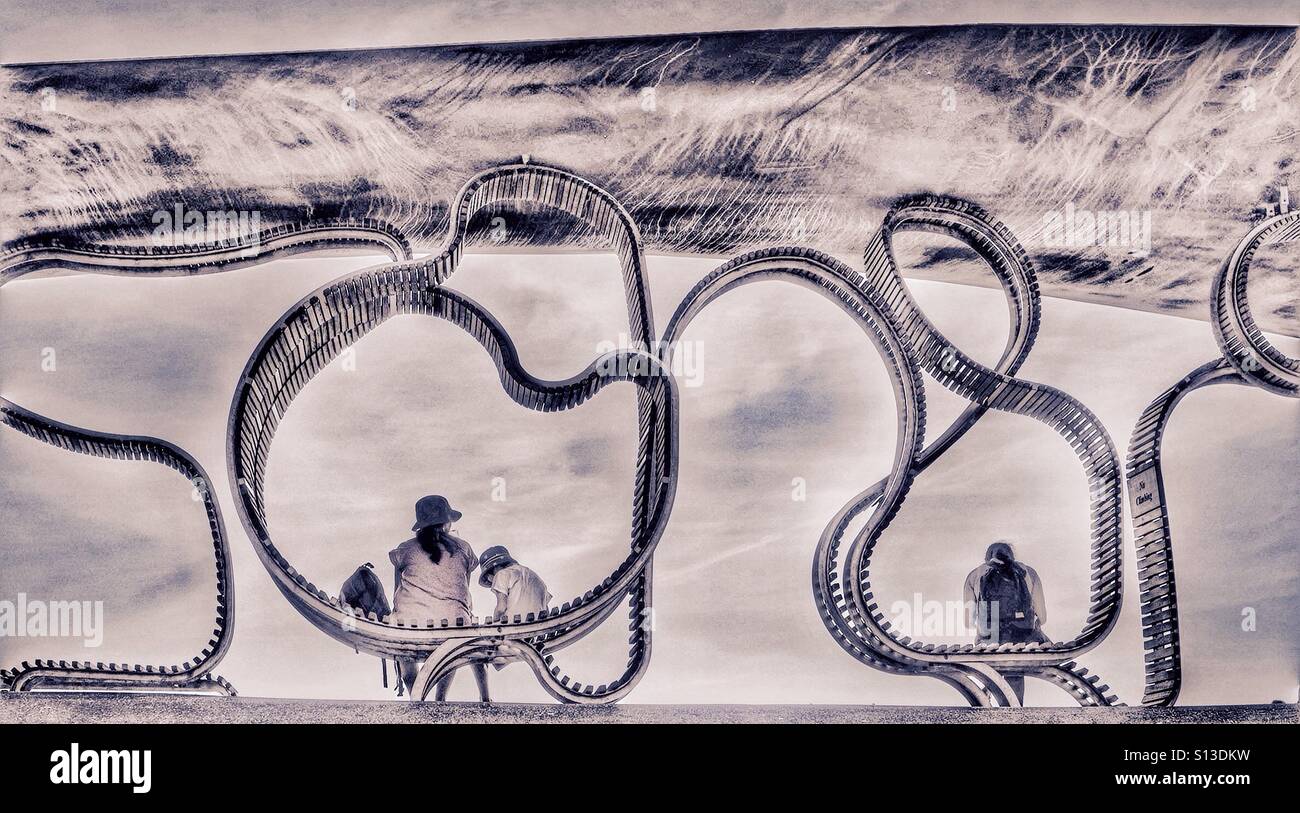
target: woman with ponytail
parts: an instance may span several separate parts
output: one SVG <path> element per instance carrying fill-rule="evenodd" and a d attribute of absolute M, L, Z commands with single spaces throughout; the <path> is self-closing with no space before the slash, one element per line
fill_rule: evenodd
<path fill-rule="evenodd" d="M 453 623 L 456 618 L 472 619 L 472 599 L 469 592 L 470 574 L 478 565 L 478 558 L 469 544 L 451 533 L 451 525 L 462 517 L 443 496 L 432 495 L 421 498 L 416 505 L 415 538 L 406 541 L 390 552 L 390 559 L 395 569 L 395 589 L 392 614 L 388 620 L 414 625 L 447 619 Z M 409 694 L 419 670 L 419 662 L 414 659 L 399 659 L 398 667 L 405 689 Z M 482 702 L 489 702 L 485 665 L 474 664 L 473 668 Z M 437 683 L 435 699 L 440 702 L 445 700 L 454 672 Z"/>

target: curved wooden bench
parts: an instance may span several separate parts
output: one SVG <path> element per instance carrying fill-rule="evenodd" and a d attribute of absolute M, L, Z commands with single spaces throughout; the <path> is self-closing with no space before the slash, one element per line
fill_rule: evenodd
<path fill-rule="evenodd" d="M 1270 216 L 1254 226 L 1229 254 L 1214 281 L 1211 296 L 1211 325 L 1223 356 L 1198 367 L 1161 394 L 1144 410 L 1133 430 L 1126 463 L 1126 475 L 1137 552 L 1144 651 L 1144 705 L 1167 706 L 1175 704 L 1182 685 L 1180 637 L 1172 536 L 1164 488 L 1161 451 L 1164 433 L 1176 407 L 1191 391 L 1221 383 L 1255 386 L 1286 397 L 1300 397 L 1300 360 L 1289 358 L 1267 340 L 1251 315 L 1247 297 L 1248 269 L 1257 250 L 1264 245 L 1288 243 L 1300 239 L 1300 211 Z"/>

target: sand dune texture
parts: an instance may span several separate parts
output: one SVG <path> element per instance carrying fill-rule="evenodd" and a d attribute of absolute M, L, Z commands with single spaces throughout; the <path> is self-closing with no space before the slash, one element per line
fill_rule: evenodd
<path fill-rule="evenodd" d="M 653 251 L 727 255 L 773 242 L 809 244 L 854 260 L 893 198 L 926 189 L 974 198 L 1010 223 L 1031 252 L 1047 294 L 1206 318 L 1210 278 L 1259 208 L 1279 197 L 1300 145 L 1300 50 L 1295 29 L 984 27 L 739 33 L 550 43 L 19 66 L 1 68 L 0 239 L 8 241 L 61 233 L 88 239 L 148 239 L 158 209 L 259 211 L 262 225 L 334 214 L 383 218 L 407 232 L 418 245 L 433 249 L 443 232 L 448 201 L 472 172 L 521 155 L 579 172 L 614 192 L 631 210 Z M 1251 304 L 1264 328 L 1300 337 L 1293 257 L 1265 250 L 1252 268 Z M 480 238 L 504 245 L 563 242 L 582 245 L 583 233 L 542 213 L 503 212 L 494 232 L 489 212 Z M 1149 242 L 1134 232 L 1114 246 L 1051 228 L 1052 218 L 1115 212 L 1149 225 Z M 958 250 L 934 241 L 911 271 L 915 276 L 992 285 Z"/>

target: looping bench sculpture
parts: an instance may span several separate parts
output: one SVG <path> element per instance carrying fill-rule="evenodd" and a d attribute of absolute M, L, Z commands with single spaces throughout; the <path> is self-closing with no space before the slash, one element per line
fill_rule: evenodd
<path fill-rule="evenodd" d="M 381 656 L 426 658 L 412 695 L 421 699 L 443 674 L 472 661 L 510 655 L 527 661 L 550 694 L 566 702 L 609 702 L 625 695 L 645 670 L 651 643 L 645 620 L 653 552 L 667 521 L 676 481 L 676 391 L 669 371 L 672 349 L 694 316 L 728 290 L 762 279 L 779 279 L 803 285 L 825 295 L 859 323 L 892 372 L 900 429 L 893 474 L 846 506 L 824 534 L 814 562 L 814 591 L 829 631 L 851 655 L 884 671 L 934 676 L 954 686 L 973 704 L 1015 704 L 1002 674 L 1029 674 L 1063 686 L 1085 705 L 1113 702 L 1071 659 L 1104 639 L 1119 612 L 1121 546 L 1118 465 L 1113 447 L 1096 417 L 1064 393 L 1011 377 L 1030 349 L 1037 326 L 1038 292 L 1026 256 L 1006 230 L 969 203 L 931 196 L 909 200 L 894 209 L 867 254 L 869 275 L 858 275 L 820 252 L 799 248 L 769 248 L 738 257 L 705 278 L 684 300 L 656 346 L 640 241 L 634 222 L 609 194 L 568 172 L 520 163 L 487 170 L 466 184 L 454 200 L 445 247 L 431 258 L 370 269 L 346 276 L 305 297 L 268 332 L 246 367 L 231 410 L 228 459 L 240 514 L 276 584 L 294 606 L 318 628 L 349 646 Z M 275 548 L 268 531 L 263 494 L 265 468 L 275 427 L 306 383 L 337 354 L 394 315 L 417 313 L 447 319 L 473 335 L 493 359 L 505 391 L 519 404 L 541 410 L 573 408 L 614 380 L 629 380 L 639 388 L 640 436 L 632 538 L 628 556 L 605 582 L 540 619 L 433 619 L 416 628 L 359 615 L 307 581 Z M 1046 644 L 936 646 L 894 637 L 870 596 L 869 553 L 918 473 L 968 430 L 989 407 L 1024 414 L 1052 425 L 1076 450 L 1089 477 L 1093 501 L 1092 608 L 1084 630 L 1069 642 Z M 658 360 L 636 350 L 596 360 L 585 372 L 565 382 L 541 382 L 522 369 L 506 332 L 482 308 L 444 285 L 458 266 L 468 224 L 476 212 L 508 202 L 526 202 L 561 209 L 591 224 L 617 251 L 622 265 L 630 331 L 644 347 L 661 347 Z M 908 228 L 938 231 L 966 242 L 993 267 L 1013 306 L 1017 324 L 997 370 L 983 368 L 947 344 L 913 305 L 890 257 L 889 235 Z M 575 683 L 554 664 L 553 652 L 590 632 L 627 598 L 631 598 L 629 667 L 613 681 L 598 685 Z M 974 403 L 953 426 L 924 449 L 923 369 Z M 845 554 L 845 577 L 838 576 L 840 536 L 854 516 L 874 507 L 869 523 Z"/>
<path fill-rule="evenodd" d="M 631 690 L 648 664 L 651 634 L 646 618 L 650 597 L 651 557 L 667 523 L 676 484 L 677 439 L 675 382 L 656 358 L 639 350 L 618 351 L 598 358 L 580 374 L 561 382 L 542 381 L 525 371 L 504 328 L 477 304 L 443 285 L 458 266 L 470 218 L 479 210 L 509 202 L 539 203 L 574 215 L 605 237 L 621 261 L 631 337 L 643 347 L 652 347 L 654 332 L 640 237 L 630 217 L 608 193 L 572 174 L 545 167 L 518 163 L 483 172 L 464 186 L 452 204 L 449 231 L 443 250 L 426 259 L 388 265 L 348 275 L 306 296 L 268 332 L 247 364 L 232 405 L 228 435 L 228 462 L 240 516 L 265 567 L 289 602 L 317 628 L 353 648 L 380 656 L 426 659 L 411 696 L 421 699 L 444 674 L 469 662 L 501 656 L 519 657 L 531 666 L 548 693 L 561 701 L 577 703 L 613 702 Z M 505 391 L 517 404 L 543 412 L 576 408 L 611 383 L 626 381 L 638 387 L 639 442 L 629 554 L 601 584 L 539 617 L 430 619 L 422 626 L 402 626 L 374 616 L 364 617 L 311 584 L 283 558 L 270 539 L 263 496 L 265 469 L 275 430 L 290 404 L 310 379 L 339 353 L 390 318 L 400 314 L 425 314 L 452 322 L 474 337 L 492 358 Z M 589 633 L 626 601 L 629 605 L 629 659 L 624 674 L 600 686 L 575 682 L 553 661 L 555 652 Z"/>
<path fill-rule="evenodd" d="M 819 541 L 812 568 L 813 593 L 823 622 L 836 642 L 855 659 L 885 672 L 932 676 L 954 687 L 974 705 L 1013 705 L 1018 703 L 1002 675 L 1032 675 L 1062 686 L 1083 705 L 1108 705 L 1116 700 L 1071 659 L 1099 643 L 1114 625 L 1120 608 L 1122 542 L 1118 464 L 1115 450 L 1099 420 L 1075 400 L 1053 388 L 1013 378 L 1032 346 L 1039 320 L 1038 287 L 1025 253 L 1007 229 L 971 203 L 930 194 L 900 201 L 891 211 L 865 253 L 866 274 L 858 274 L 825 255 L 804 249 L 769 249 L 739 257 L 711 273 L 686 296 L 669 324 L 663 345 L 668 353 L 696 314 L 727 291 L 764 279 L 780 279 L 809 287 L 838 305 L 862 327 L 885 363 L 893 381 L 899 428 L 892 474 L 854 497 L 829 523 Z M 1052 644 L 935 645 L 896 636 L 873 597 L 869 567 L 873 549 L 902 503 L 915 477 L 957 441 L 990 407 L 1027 416 L 1051 425 L 1076 451 L 1088 477 L 1092 504 L 1092 601 L 1085 626 L 1073 640 Z M 995 369 L 983 367 L 952 346 L 917 308 L 900 276 L 892 254 L 891 235 L 908 229 L 946 234 L 968 245 L 993 269 L 1008 298 L 1014 320 L 1006 347 Z M 923 447 L 925 408 L 921 370 L 973 403 L 937 439 Z M 865 524 L 841 559 L 842 536 L 855 517 L 870 511 Z"/>
<path fill-rule="evenodd" d="M 25 661 L 13 669 L 0 670 L 0 683 L 13 692 L 38 688 L 157 689 L 188 691 L 213 691 L 234 695 L 234 689 L 225 679 L 211 673 L 230 647 L 234 613 L 234 602 L 229 545 L 211 482 L 206 473 L 188 453 L 169 442 L 147 437 L 113 435 L 76 428 L 42 417 L 0 397 L 0 422 L 30 437 L 72 452 L 110 459 L 145 461 L 163 465 L 179 472 L 194 487 L 204 507 L 212 539 L 216 568 L 216 619 L 212 638 L 201 652 L 183 664 L 162 666 L 37 660 L 32 663 Z"/>
<path fill-rule="evenodd" d="M 97 271 L 140 269 L 156 273 L 197 273 L 331 244 L 377 244 L 393 255 L 394 262 L 347 275 L 305 296 L 269 330 L 246 365 L 232 401 L 227 434 L 227 464 L 240 518 L 272 580 L 293 607 L 321 631 L 353 648 L 381 656 L 426 658 L 412 695 L 422 699 L 442 676 L 465 664 L 500 657 L 517 657 L 530 665 L 547 691 L 563 702 L 606 703 L 624 697 L 646 671 L 651 649 L 650 608 L 653 554 L 669 519 L 677 477 L 677 395 L 669 364 L 673 347 L 695 316 L 724 293 L 759 280 L 776 279 L 809 287 L 837 305 L 860 325 L 892 374 L 899 429 L 892 472 L 849 502 L 830 522 L 817 544 L 812 571 L 813 592 L 823 621 L 835 641 L 858 661 L 889 673 L 930 676 L 954 687 L 972 705 L 1015 705 L 1004 675 L 1030 675 L 1060 685 L 1085 706 L 1115 702 L 1073 659 L 1104 640 L 1118 617 L 1121 589 L 1120 487 L 1116 454 L 1100 422 L 1083 405 L 1056 389 L 1014 378 L 1036 336 L 1039 310 L 1038 288 L 1025 253 L 1006 228 L 971 203 L 932 195 L 910 198 L 896 205 L 867 249 L 864 275 L 813 249 L 781 247 L 750 252 L 725 264 L 703 279 L 684 299 L 656 344 L 641 240 L 633 220 L 609 193 L 563 170 L 525 163 L 495 167 L 476 176 L 463 187 L 451 207 L 448 235 L 440 253 L 412 261 L 405 240 L 379 225 L 312 231 L 317 242 L 292 227 L 264 236 L 256 249 L 230 243 L 174 257 L 171 265 L 126 249 L 21 247 L 0 264 L 0 281 L 50 264 Z M 639 443 L 628 555 L 601 584 L 539 617 L 431 619 L 415 627 L 361 614 L 316 587 L 288 562 L 271 541 L 264 497 L 265 472 L 275 431 L 296 395 L 332 358 L 393 316 L 419 314 L 445 319 L 471 334 L 492 358 L 505 392 L 520 405 L 542 411 L 576 408 L 611 383 L 628 382 L 638 390 Z M 1072 640 L 1050 644 L 934 645 L 895 635 L 873 598 L 870 576 L 871 553 L 917 477 L 991 408 L 1023 415 L 1048 424 L 1073 447 L 1088 477 L 1091 497 L 1091 607 L 1084 626 Z M 513 203 L 537 204 L 568 212 L 605 238 L 620 258 L 631 338 L 642 348 L 607 353 L 571 379 L 546 382 L 527 373 L 503 327 L 479 305 L 444 285 L 458 267 L 471 217 L 486 208 Z M 904 230 L 936 231 L 962 241 L 991 266 L 1008 298 L 1014 320 L 1007 345 L 994 369 L 982 366 L 953 347 L 926 319 L 909 296 L 892 255 L 892 234 Z M 599 686 L 573 681 L 555 662 L 555 652 L 587 635 L 625 603 L 629 606 L 629 659 L 624 673 Z M 925 408 L 922 370 L 972 404 L 928 446 L 924 444 Z M 865 526 L 845 548 L 842 541 L 850 522 L 865 513 Z"/>
<path fill-rule="evenodd" d="M 174 469 L 192 483 L 203 504 L 211 532 L 216 564 L 216 618 L 213 636 L 200 653 L 180 665 L 148 665 L 37 659 L 0 671 L 0 689 L 16 692 L 40 689 L 153 690 L 212 692 L 235 695 L 232 684 L 213 672 L 230 647 L 234 620 L 234 593 L 228 539 L 211 480 L 194 458 L 174 443 L 152 437 L 115 435 L 74 427 L 37 414 L 0 397 L 0 423 L 33 438 L 69 451 L 104 458 L 153 462 Z M 12 244 L 0 251 L 0 286 L 30 273 L 53 268 L 87 273 L 170 276 L 187 276 L 235 269 L 294 254 L 325 248 L 380 248 L 397 261 L 411 257 L 410 246 L 400 233 L 378 220 L 322 220 L 267 229 L 247 239 L 174 246 L 97 245 L 61 238 L 40 238 Z"/>
<path fill-rule="evenodd" d="M 1290 398 L 1300 397 L 1300 359 L 1289 358 L 1268 341 L 1250 313 L 1247 295 L 1248 269 L 1258 249 L 1263 246 L 1284 244 L 1300 239 L 1300 210 L 1264 218 L 1235 246 L 1214 279 L 1211 295 L 1211 325 L 1223 356 L 1198 367 L 1161 394 L 1142 413 L 1132 435 L 1126 463 L 1126 474 L 1138 561 L 1144 653 L 1145 684 L 1143 705 L 1171 706 L 1176 702 L 1182 685 L 1181 652 L 1171 531 L 1163 480 L 1161 451 L 1164 432 L 1178 403 L 1195 389 L 1226 383 L 1254 386 Z"/>
<path fill-rule="evenodd" d="M 46 237 L 20 241 L 6 246 L 0 252 L 0 285 L 27 274 L 53 268 L 89 273 L 164 276 L 187 276 L 239 269 L 302 253 L 331 249 L 379 249 L 397 261 L 413 256 L 405 235 L 382 221 L 373 219 L 323 219 L 283 225 L 261 230 L 257 234 L 211 242 L 175 245 L 94 244 L 64 237 Z"/>

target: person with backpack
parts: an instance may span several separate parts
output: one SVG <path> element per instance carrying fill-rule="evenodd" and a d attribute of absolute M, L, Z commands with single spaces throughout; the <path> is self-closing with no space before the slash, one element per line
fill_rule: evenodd
<path fill-rule="evenodd" d="M 976 643 L 1049 643 L 1051 639 L 1042 630 L 1047 614 L 1041 581 L 1034 569 L 1016 559 L 1011 545 L 1004 540 L 999 540 L 987 548 L 984 562 L 966 577 L 964 592 L 970 626 L 977 631 Z M 1023 703 L 1024 677 L 1012 675 L 1005 678 L 1018 697 Z"/>
<path fill-rule="evenodd" d="M 472 599 L 469 592 L 471 572 L 478 567 L 479 560 L 469 544 L 450 532 L 451 525 L 462 517 L 443 496 L 432 495 L 421 498 L 416 505 L 415 538 L 406 541 L 390 552 L 390 559 L 395 569 L 396 586 L 392 604 L 393 612 L 389 620 L 418 626 L 443 619 L 472 618 Z M 419 663 L 414 659 L 398 659 L 398 671 L 406 690 L 410 692 L 418 673 Z M 485 664 L 475 663 L 472 667 L 478 686 L 481 702 L 490 702 Z M 437 682 L 435 698 L 439 703 L 445 700 L 454 672 Z"/>

